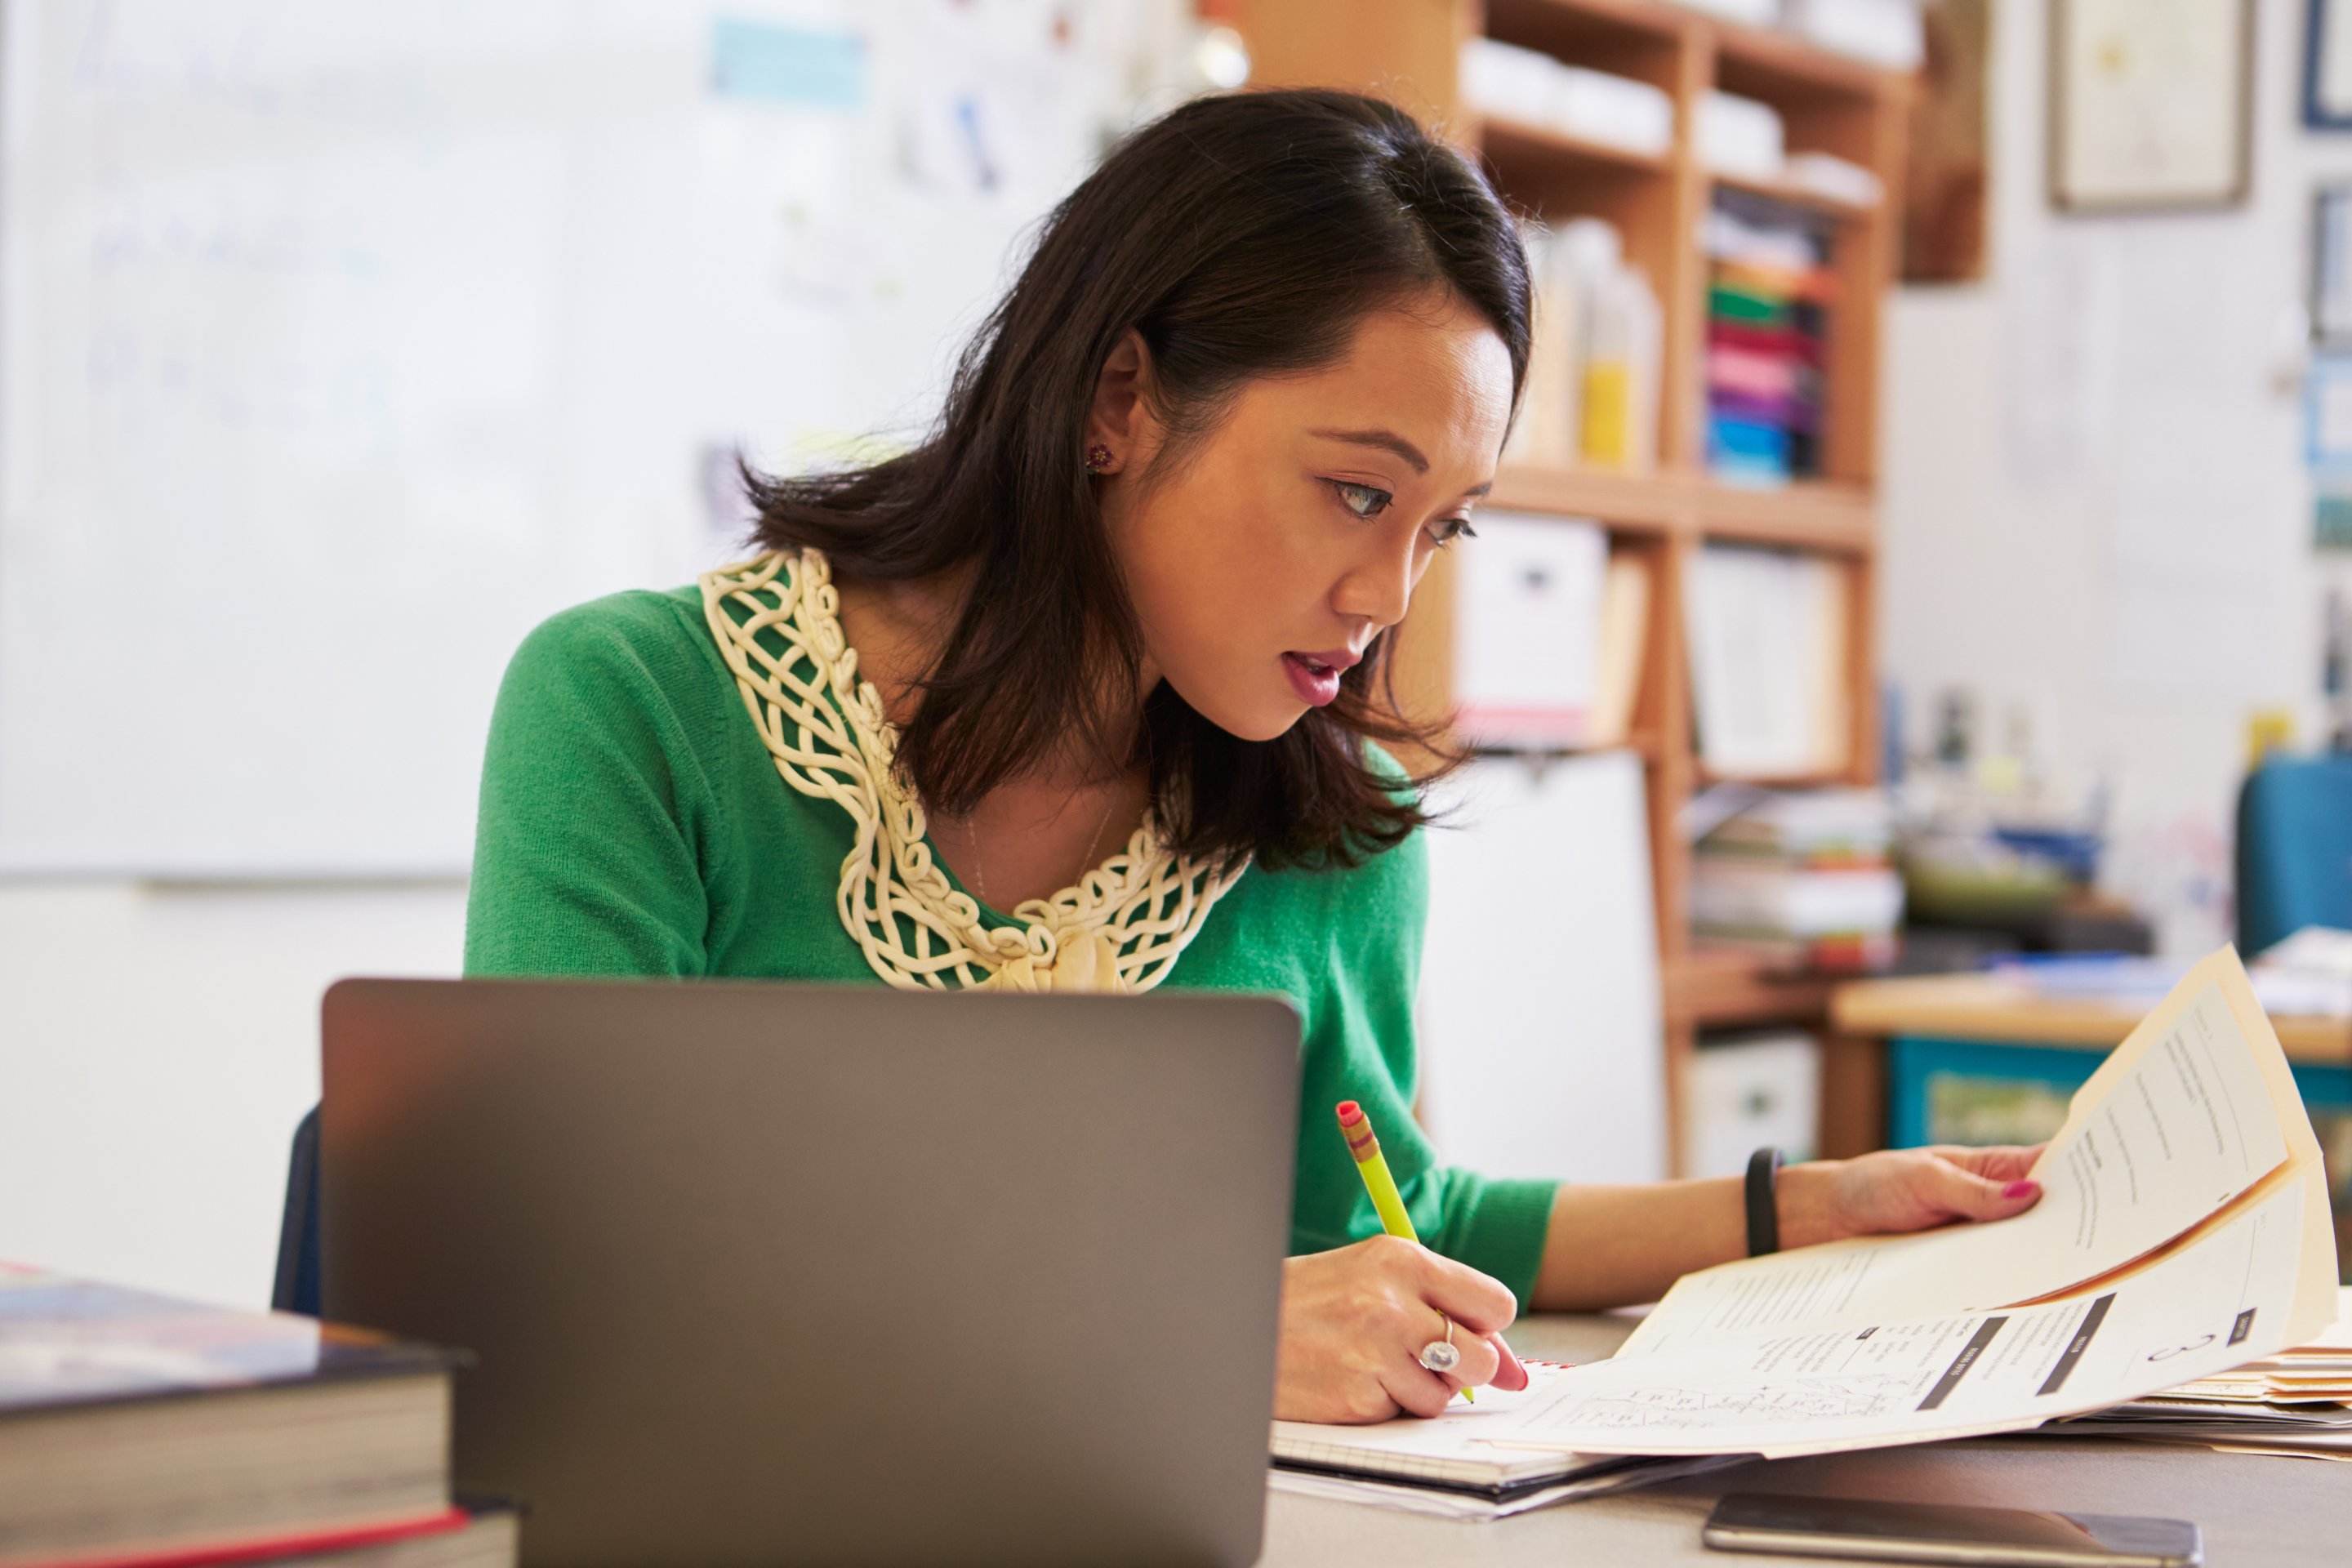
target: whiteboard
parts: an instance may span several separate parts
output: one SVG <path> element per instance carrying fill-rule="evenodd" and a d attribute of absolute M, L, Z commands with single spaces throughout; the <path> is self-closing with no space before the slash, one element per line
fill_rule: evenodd
<path fill-rule="evenodd" d="M 1660 1179 L 1667 1173 L 1663 1021 L 1642 763 L 1629 752 L 1605 752 L 1535 765 L 1510 758 L 1476 761 L 1441 789 L 1442 825 L 1427 832 L 1432 897 L 1416 1012 L 1423 1060 L 1420 1111 L 1443 1160 L 1494 1176 L 1621 1183 Z"/>
<path fill-rule="evenodd" d="M 648 0 L 9 0 L 0 38 L 0 872 L 242 877 L 457 874 L 468 865 L 479 760 L 499 672 L 526 630 L 556 609 L 628 586 L 671 587 L 733 552 L 741 501 L 710 481 L 736 446 L 772 468 L 837 462 L 867 432 L 907 437 L 933 412 L 952 353 L 1000 290 L 1034 220 L 1075 183 L 1131 108 L 1140 51 L 1160 46 L 1171 0 L 900 0 L 703 6 Z"/>

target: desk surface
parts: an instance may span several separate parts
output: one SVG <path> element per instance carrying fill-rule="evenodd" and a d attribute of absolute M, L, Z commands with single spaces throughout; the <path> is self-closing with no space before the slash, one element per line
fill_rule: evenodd
<path fill-rule="evenodd" d="M 1701 1524 L 1719 1492 L 1735 1489 L 1889 1498 L 1976 1505 L 2189 1518 L 2203 1529 L 2207 1563 L 2218 1568 L 2308 1563 L 2337 1568 L 2346 1561 L 2343 1531 L 2352 1518 L 2352 1463 L 2221 1454 L 2113 1439 L 1990 1438 L 1758 1464 L 1692 1480 L 1546 1510 L 1491 1523 L 1468 1523 L 1279 1493 L 1270 1496 L 1264 1568 L 1331 1564 L 1364 1568 L 1392 1564 L 1543 1565 L 1687 1563 L 1718 1568 L 1752 1564 L 1820 1564 L 1821 1559 L 1708 1552 L 1699 1541 Z M 1528 1319 L 1510 1336 L 1515 1348 L 1531 1356 L 1588 1361 L 1610 1352 L 1632 1329 L 1629 1320 L 1558 1315 Z"/>
<path fill-rule="evenodd" d="M 1906 1035 L 1965 1040 L 2005 1041 L 2106 1049 L 2118 1044 L 2148 1009 L 2135 1003 L 2088 998 L 2044 996 L 2016 980 L 1979 973 L 1859 981 L 1838 987 L 1832 999 L 1832 1026 L 1849 1035 L 1874 1037 Z M 2352 1019 L 2276 1016 L 2273 1020 L 2286 1055 L 2294 1060 L 2341 1065 L 2352 1061 Z"/>

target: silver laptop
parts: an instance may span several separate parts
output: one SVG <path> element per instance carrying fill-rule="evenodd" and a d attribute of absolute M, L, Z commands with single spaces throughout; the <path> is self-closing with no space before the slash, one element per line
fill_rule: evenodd
<path fill-rule="evenodd" d="M 1006 996 L 782 984 L 352 980 L 325 997 L 320 1205 L 325 1315 L 474 1352 L 456 1393 L 455 1478 L 523 1500 L 522 1561 L 539 1564 L 1249 1563 L 1260 1552 L 1278 1300 L 1298 1123 L 1297 1020 L 1278 1000 L 1224 996 Z"/>

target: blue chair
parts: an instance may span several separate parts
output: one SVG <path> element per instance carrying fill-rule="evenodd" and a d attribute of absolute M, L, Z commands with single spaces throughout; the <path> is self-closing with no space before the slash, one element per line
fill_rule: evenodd
<path fill-rule="evenodd" d="M 2247 777 L 2239 796 L 2235 856 L 2238 947 L 2249 958 L 2307 924 L 2352 930 L 2352 755 L 2268 761 Z"/>
<path fill-rule="evenodd" d="M 321 1295 L 318 1205 L 319 1179 L 320 1110 L 314 1106 L 300 1121 L 294 1134 L 271 1304 L 275 1310 L 320 1316 Z"/>

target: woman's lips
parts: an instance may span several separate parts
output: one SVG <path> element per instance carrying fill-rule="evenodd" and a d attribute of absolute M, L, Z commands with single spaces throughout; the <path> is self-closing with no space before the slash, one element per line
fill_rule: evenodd
<path fill-rule="evenodd" d="M 1308 655 L 1286 652 L 1282 657 L 1283 665 L 1295 690 L 1302 700 L 1314 707 L 1328 705 L 1339 695 L 1341 670 L 1334 665 L 1322 662 Z"/>

